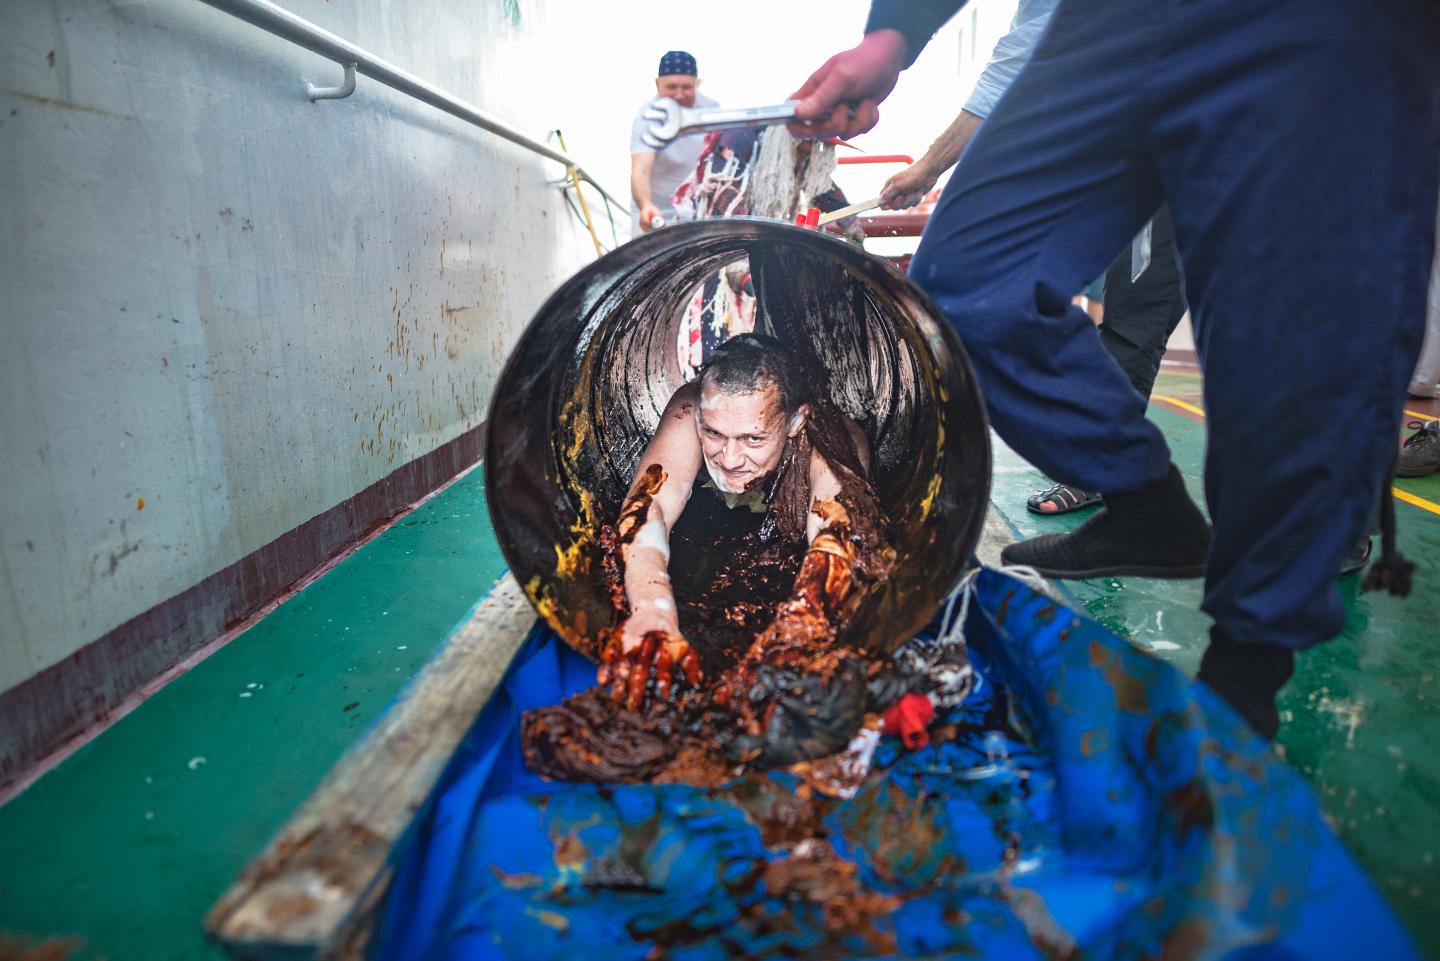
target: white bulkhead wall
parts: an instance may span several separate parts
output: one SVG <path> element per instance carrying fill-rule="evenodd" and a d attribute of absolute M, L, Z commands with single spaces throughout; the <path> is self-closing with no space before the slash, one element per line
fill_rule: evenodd
<path fill-rule="evenodd" d="M 194 0 L 118 4 L 81 0 L 5 4 L 0 32 L 0 378 L 0 691 L 8 689 L 478 424 L 508 349 L 545 297 L 595 252 L 555 187 L 560 167 L 363 77 L 349 100 L 308 102 L 303 83 L 338 84 L 339 66 Z M 631 111 L 646 92 L 630 90 L 630 74 L 555 61 L 565 6 L 529 0 L 284 0 L 290 10 L 536 136 L 560 125 L 574 153 L 624 199 L 626 156 L 591 159 L 600 143 L 623 151 Z"/>

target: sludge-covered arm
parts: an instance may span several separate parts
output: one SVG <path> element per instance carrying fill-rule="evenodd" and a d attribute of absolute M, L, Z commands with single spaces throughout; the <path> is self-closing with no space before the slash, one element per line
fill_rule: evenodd
<path fill-rule="evenodd" d="M 657 696 L 668 697 L 676 667 L 691 686 L 700 681 L 698 659 L 682 636 L 668 570 L 670 529 L 684 509 L 700 463 L 700 450 L 693 423 L 695 391 L 688 385 L 675 392 L 663 413 L 657 430 L 640 458 L 639 469 L 616 522 L 605 537 L 604 563 L 618 622 L 612 629 L 603 651 L 599 682 L 611 686 L 612 695 L 634 711 L 642 706 L 652 676 Z"/>

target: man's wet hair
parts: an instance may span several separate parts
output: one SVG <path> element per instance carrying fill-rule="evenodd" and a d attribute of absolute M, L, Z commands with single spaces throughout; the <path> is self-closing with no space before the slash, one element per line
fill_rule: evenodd
<path fill-rule="evenodd" d="M 749 333 L 739 335 L 723 342 L 712 350 L 710 359 L 701 368 L 698 381 L 701 392 L 708 387 L 726 394 L 750 393 L 772 385 L 776 388 L 778 404 L 784 414 L 791 415 L 808 400 L 808 382 L 800 362 L 779 340 L 766 335 Z"/>

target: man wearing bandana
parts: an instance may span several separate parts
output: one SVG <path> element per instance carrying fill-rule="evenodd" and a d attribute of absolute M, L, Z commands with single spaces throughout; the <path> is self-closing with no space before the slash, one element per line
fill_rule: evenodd
<path fill-rule="evenodd" d="M 632 124 L 631 143 L 631 162 L 632 224 L 636 231 L 648 231 L 656 227 L 656 217 L 672 221 L 681 216 L 671 204 L 671 198 L 675 191 L 694 171 L 705 140 L 703 133 L 679 136 L 659 150 L 645 144 L 643 137 L 646 127 L 645 112 L 649 100 L 638 109 Z M 698 93 L 699 82 L 695 57 L 685 51 L 668 51 L 661 58 L 655 83 L 657 96 L 670 98 L 684 108 L 713 108 L 720 105 L 714 100 Z"/>

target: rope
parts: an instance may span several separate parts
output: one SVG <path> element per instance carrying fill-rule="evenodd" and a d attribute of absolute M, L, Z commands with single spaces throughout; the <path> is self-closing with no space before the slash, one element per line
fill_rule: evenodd
<path fill-rule="evenodd" d="M 768 127 L 761 136 L 747 172 L 749 196 L 748 211 L 751 216 L 766 217 L 790 222 L 799 210 L 807 208 L 814 197 L 830 189 L 836 162 L 834 146 L 822 143 L 813 143 L 808 156 L 802 160 L 800 144 L 783 126 Z"/>
<path fill-rule="evenodd" d="M 574 189 L 583 218 L 586 227 L 596 251 L 597 257 L 602 256 L 605 252 L 600 242 L 585 198 L 582 191 L 578 168 L 571 163 L 568 167 L 568 174 Z M 562 152 L 569 153 L 560 129 L 555 129 L 554 133 Z"/>
<path fill-rule="evenodd" d="M 945 613 L 941 620 L 942 628 L 935 642 L 941 645 L 965 643 L 964 628 L 971 599 L 975 592 L 974 581 L 982 569 L 978 567 L 966 573 L 946 601 Z M 1022 565 L 1006 565 L 996 569 L 1001 573 L 1021 581 L 1036 591 L 1044 591 L 1045 580 L 1033 567 Z M 953 612 L 958 599 L 960 606 L 958 617 Z"/>

